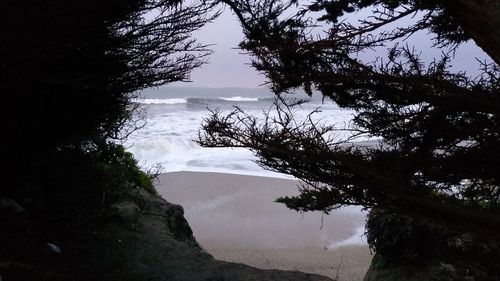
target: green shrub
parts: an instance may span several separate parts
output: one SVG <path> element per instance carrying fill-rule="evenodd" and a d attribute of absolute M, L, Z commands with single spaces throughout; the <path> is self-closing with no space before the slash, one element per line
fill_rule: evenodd
<path fill-rule="evenodd" d="M 156 175 L 146 173 L 139 168 L 137 162 L 131 153 L 125 151 L 125 148 L 121 145 L 113 143 L 108 143 L 103 151 L 95 152 L 95 161 L 99 169 L 105 178 L 104 184 L 108 187 L 107 192 L 109 191 L 110 201 L 116 201 L 121 197 L 135 189 L 142 188 L 153 194 L 157 193 L 153 184 L 153 180 Z"/>
<path fill-rule="evenodd" d="M 60 228 L 65 228 L 71 231 L 76 230 L 80 226 L 84 227 L 85 223 L 106 214 L 112 204 L 124 200 L 134 199 L 134 195 L 140 187 L 152 193 L 156 193 L 152 181 L 153 177 L 140 170 L 132 154 L 126 151 L 123 146 L 111 142 L 98 149 L 90 150 L 69 147 L 48 153 L 41 158 L 37 177 L 34 181 L 36 185 L 25 191 L 23 197 L 29 197 L 28 201 L 38 203 L 24 206 L 38 215 L 37 220 L 41 222 L 46 221 L 50 225 Z"/>

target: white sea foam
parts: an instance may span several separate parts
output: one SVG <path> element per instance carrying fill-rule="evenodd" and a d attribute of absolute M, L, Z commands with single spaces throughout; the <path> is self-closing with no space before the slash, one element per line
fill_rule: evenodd
<path fill-rule="evenodd" d="M 264 170 L 255 163 L 256 158 L 251 151 L 243 148 L 203 148 L 194 141 L 203 118 L 208 115 L 209 111 L 198 111 L 178 110 L 169 114 L 161 114 L 150 117 L 147 121 L 146 126 L 133 133 L 125 143 L 127 150 L 134 154 L 140 165 L 147 169 L 157 164 L 162 166 L 164 172 L 187 171 L 221 172 L 226 173 L 266 176 L 284 178 L 290 178 L 288 176 Z"/>
<path fill-rule="evenodd" d="M 334 250 L 345 246 L 354 245 L 367 245 L 367 243 L 366 239 L 364 235 L 365 230 L 365 226 L 364 225 L 358 227 L 353 235 L 346 239 L 333 243 L 332 243 L 326 248 L 329 250 Z"/>
<path fill-rule="evenodd" d="M 259 100 L 258 98 L 253 98 L 237 96 L 233 96 L 235 97 L 228 97 L 230 98 L 222 97 L 218 97 L 221 99 L 227 101 L 244 102 L 260 101 Z"/>
<path fill-rule="evenodd" d="M 132 99 L 132 102 L 144 104 L 183 104 L 187 103 L 187 99 L 181 98 L 162 99 L 148 98 L 143 99 L 141 98 L 134 98 L 136 99 Z"/>
<path fill-rule="evenodd" d="M 193 106 L 189 107 L 154 107 L 148 108 L 148 118 L 146 126 L 133 133 L 125 144 L 129 151 L 133 153 L 143 167 L 147 169 L 159 163 L 163 168 L 163 172 L 184 171 L 194 171 L 217 172 L 285 178 L 290 178 L 290 176 L 268 171 L 264 169 L 255 163 L 257 159 L 251 151 L 243 148 L 209 148 L 201 147 L 193 141 L 197 136 L 203 119 L 209 116 L 210 112 L 204 108 Z M 149 96 L 134 101 L 146 104 L 195 104 L 201 101 L 208 103 L 208 107 L 217 107 L 221 105 L 217 102 L 221 100 L 236 102 L 247 101 L 241 105 L 247 113 L 258 116 L 262 114 L 262 108 L 268 108 L 273 105 L 271 100 L 260 99 L 254 96 L 247 97 L 239 95 L 224 97 L 215 92 L 202 96 L 198 95 L 194 97 L 164 96 L 160 99 Z M 326 122 L 335 123 L 342 127 L 352 119 L 352 112 L 341 110 L 335 105 L 317 103 L 304 106 L 295 112 L 297 119 L 305 119 L 309 111 L 322 106 L 322 111 L 316 114 L 315 118 Z M 335 138 L 342 138 L 342 132 Z"/>

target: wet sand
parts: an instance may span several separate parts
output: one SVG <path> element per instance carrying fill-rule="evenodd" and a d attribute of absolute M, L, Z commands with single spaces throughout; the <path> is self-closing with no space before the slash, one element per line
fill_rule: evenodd
<path fill-rule="evenodd" d="M 183 205 L 185 212 L 185 216 L 190 224 L 199 243 L 217 259 L 244 263 L 261 268 L 272 268 L 296 270 L 324 275 L 341 280 L 362 280 L 371 260 L 371 253 L 359 233 L 366 215 L 357 208 L 348 208 L 337 211 L 325 217 L 320 212 L 303 214 L 290 210 L 283 205 L 273 201 L 278 197 L 298 194 L 297 186 L 298 182 L 294 180 L 216 173 L 186 172 L 175 172 L 160 175 L 156 186 L 160 194 L 170 202 Z"/>

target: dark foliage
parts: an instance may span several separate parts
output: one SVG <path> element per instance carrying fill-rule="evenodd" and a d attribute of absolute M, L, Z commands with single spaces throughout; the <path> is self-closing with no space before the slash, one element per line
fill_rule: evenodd
<path fill-rule="evenodd" d="M 138 125 L 133 119 L 136 105 L 131 102 L 131 97 L 138 90 L 171 82 L 188 80 L 190 71 L 203 63 L 210 51 L 190 37 L 191 32 L 198 29 L 215 16 L 211 2 L 194 2 L 186 5 L 178 1 L 148 0 L 129 0 L 123 1 L 3 1 L 0 5 L 0 89 L 4 98 L 3 114 L 5 138 L 2 148 L 6 179 L 0 190 L 0 194 L 9 197 L 20 197 L 27 192 L 26 186 L 39 180 L 36 171 L 53 163 L 47 156 L 80 149 L 84 152 L 98 151 L 105 154 L 112 139 L 120 140 Z"/>
<path fill-rule="evenodd" d="M 261 119 L 246 114 L 238 109 L 228 115 L 218 112 L 204 122 L 199 142 L 207 146 L 239 146 L 251 148 L 259 157 L 259 164 L 268 169 L 293 175 L 303 181 L 300 195 L 277 199 L 293 209 L 303 211 L 320 210 L 326 212 L 347 205 L 357 205 L 399 215 L 383 230 L 374 215 L 368 224 L 377 228 L 367 231 L 372 245 L 383 251 L 404 237 L 420 237 L 420 221 L 442 227 L 450 236 L 471 232 L 485 239 L 499 239 L 500 219 L 500 119 L 500 71 L 496 63 L 477 63 L 483 74 L 472 78 L 464 72 L 453 72 L 450 67 L 456 48 L 462 43 L 473 39 L 498 64 L 498 40 L 500 25 L 498 21 L 498 1 L 351 1 L 317 1 L 309 2 L 268 0 L 258 1 L 227 1 L 241 21 L 246 37 L 240 46 L 254 57 L 253 66 L 264 73 L 277 96 L 277 114 Z M 313 115 L 305 120 L 295 120 L 287 93 L 301 87 L 311 96 L 317 91 L 343 108 L 355 110 L 354 123 L 345 128 L 314 121 Z M 434 47 L 443 50 L 443 56 L 430 62 L 424 62 L 417 51 L 403 43 L 407 38 L 423 30 L 433 34 Z M 361 52 L 381 47 L 389 48 L 386 56 L 367 63 L 358 57 Z M 364 8 L 371 9 L 371 16 L 353 22 L 343 16 L 352 15 Z M 359 137 L 376 137 L 380 142 L 366 146 L 353 143 Z M 332 137 L 339 131 L 350 131 L 351 137 L 338 140 Z M 401 232 L 390 238 L 390 229 L 416 229 L 407 233 Z M 405 246 L 397 245 L 401 255 L 406 254 Z"/>
<path fill-rule="evenodd" d="M 3 126 L 6 143 L 2 146 L 4 159 L 10 168 L 6 174 L 26 175 L 26 171 L 32 169 L 31 159 L 41 158 L 46 151 L 68 147 L 85 147 L 90 150 L 104 145 L 109 138 L 124 138 L 124 127 L 131 116 L 135 106 L 130 101 L 131 95 L 138 90 L 175 81 L 187 81 L 191 70 L 201 65 L 210 51 L 190 37 L 190 33 L 199 28 L 215 16 L 210 11 L 212 6 L 209 2 L 184 4 L 179 1 L 147 0 L 135 0 L 111 1 L 3 1 L 0 5 L 0 90 L 3 95 Z"/>
<path fill-rule="evenodd" d="M 89 225 L 103 218 L 112 203 L 122 200 L 139 187 L 154 192 L 150 175 L 140 171 L 135 160 L 118 143 L 141 123 L 136 123 L 136 104 L 130 101 L 136 91 L 176 81 L 187 81 L 191 70 L 203 64 L 211 51 L 191 38 L 191 34 L 217 15 L 212 2 L 204 1 L 125 0 L 93 1 L 8 1 L 0 1 L 0 90 L 3 96 L 3 131 L 2 156 L 3 164 L 0 188 L 0 260 L 44 264 L 48 256 L 43 252 L 47 243 L 63 244 L 77 233 L 81 235 L 90 230 Z"/>
<path fill-rule="evenodd" d="M 430 262 L 444 255 L 444 252 L 448 250 L 448 242 L 449 236 L 443 228 L 415 218 L 382 211 L 373 210 L 368 216 L 366 227 L 370 230 L 367 233 L 367 241 L 377 252 L 387 260 L 394 261 Z"/>

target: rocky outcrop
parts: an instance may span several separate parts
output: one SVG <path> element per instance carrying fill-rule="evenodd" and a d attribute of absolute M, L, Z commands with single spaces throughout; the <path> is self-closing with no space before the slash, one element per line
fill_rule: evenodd
<path fill-rule="evenodd" d="M 216 260 L 198 244 L 188 223 L 184 217 L 184 212 L 181 206 L 169 203 L 159 196 L 143 190 L 139 190 L 133 194 L 123 194 L 123 200 L 111 206 L 109 215 L 96 217 L 92 222 L 82 221 L 80 228 L 72 230 L 70 235 L 48 235 L 35 241 L 28 239 L 17 239 L 16 233 L 21 233 L 15 228 L 9 228 L 13 234 L 4 237 L 2 247 L 8 242 L 12 251 L 8 256 L 0 246 L 0 280 L 75 281 L 115 280 L 126 281 L 246 281 L 254 280 L 265 281 L 287 280 L 300 281 L 327 281 L 332 279 L 322 276 L 294 271 L 272 270 L 257 269 L 243 264 L 233 263 Z M 12 217 L 13 226 L 24 225 L 22 219 L 24 208 L 12 200 L 0 200 L 0 210 L 5 217 Z M 23 256 L 15 249 L 20 247 L 24 249 Z M 36 232 L 32 237 L 41 237 Z"/>
<path fill-rule="evenodd" d="M 408 263 L 389 263 L 379 255 L 375 255 L 363 281 L 421 281 L 440 280 L 434 278 L 446 272 L 439 272 L 439 266 L 435 265 L 423 265 Z M 448 273 L 452 273 L 451 269 Z"/>
<path fill-rule="evenodd" d="M 118 203 L 114 204 L 110 207 L 112 208 L 112 213 L 117 217 L 121 218 L 124 222 L 128 222 L 132 223 L 137 221 L 138 220 L 141 213 L 140 209 L 136 203 L 132 201 L 125 201 Z"/>
<path fill-rule="evenodd" d="M 190 227 L 183 215 L 183 210 L 181 206 L 169 203 L 160 197 L 140 190 L 135 198 L 136 205 L 140 210 L 140 215 L 135 216 L 135 207 L 130 203 L 125 203 L 117 206 L 116 216 L 121 218 L 106 223 L 88 239 L 81 240 L 76 251 L 84 253 L 85 261 L 79 265 L 72 275 L 88 280 L 149 280 L 190 281 L 238 281 L 263 280 L 326 281 L 331 279 L 321 276 L 294 271 L 268 270 L 254 268 L 246 265 L 215 260 L 212 256 L 201 248 L 194 238 Z"/>
<path fill-rule="evenodd" d="M 493 281 L 500 280 L 500 272 L 486 272 L 484 268 L 480 265 L 469 264 L 460 266 L 445 262 L 434 261 L 430 261 L 426 263 L 419 263 L 404 261 L 395 261 L 389 262 L 379 255 L 375 254 L 369 269 L 365 276 L 364 281 Z"/>

